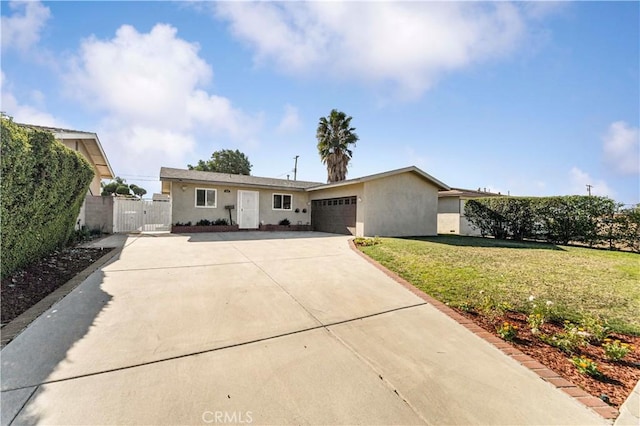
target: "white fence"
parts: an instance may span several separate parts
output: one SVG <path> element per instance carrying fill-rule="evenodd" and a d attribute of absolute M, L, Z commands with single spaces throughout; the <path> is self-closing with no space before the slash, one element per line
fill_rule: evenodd
<path fill-rule="evenodd" d="M 116 197 L 114 200 L 113 219 L 113 232 L 118 233 L 137 232 L 170 231 L 171 225 L 171 201 L 159 201 L 132 199 Z"/>

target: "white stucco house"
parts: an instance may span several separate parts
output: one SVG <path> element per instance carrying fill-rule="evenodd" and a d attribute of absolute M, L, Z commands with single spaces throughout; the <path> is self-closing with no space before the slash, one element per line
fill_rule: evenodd
<path fill-rule="evenodd" d="M 428 236 L 437 234 L 438 191 L 450 189 L 447 185 L 416 167 L 412 166 L 330 184 L 188 170 L 162 167 L 160 173 L 163 194 L 169 195 L 172 203 L 172 223 L 196 222 L 202 219 L 212 220 L 229 218 L 242 229 L 258 229 L 261 224 L 276 224 L 287 218 L 291 224 L 308 225 L 316 231 L 367 236 Z"/>

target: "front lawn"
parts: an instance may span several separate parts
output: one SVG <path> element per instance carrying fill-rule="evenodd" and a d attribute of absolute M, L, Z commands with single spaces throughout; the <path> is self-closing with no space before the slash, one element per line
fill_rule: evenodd
<path fill-rule="evenodd" d="M 591 317 L 606 322 L 613 331 L 640 336 L 640 255 L 636 254 L 538 243 L 530 243 L 448 235 L 413 239 L 382 238 L 380 244 L 360 248 L 363 252 L 398 274 L 426 293 L 452 306 L 465 310 L 483 310 L 499 308 L 529 313 L 534 303 L 549 303 L 555 320 L 568 320 L 579 323 Z M 536 302 L 528 301 L 532 295 Z"/>

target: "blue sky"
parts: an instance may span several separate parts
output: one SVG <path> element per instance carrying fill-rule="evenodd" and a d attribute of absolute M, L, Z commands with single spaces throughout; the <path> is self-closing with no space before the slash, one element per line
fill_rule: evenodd
<path fill-rule="evenodd" d="M 299 155 L 298 180 L 326 181 L 326 171 L 317 154 L 315 134 L 318 119 L 336 108 L 352 116 L 359 138 L 347 177 L 356 177 L 414 164 L 451 186 L 475 189 L 480 187 L 515 195 L 586 194 L 586 184 L 593 185 L 592 192 L 628 204 L 640 203 L 640 31 L 638 2 L 434 2 L 358 2 L 260 3 L 238 2 L 2 2 L 2 110 L 18 121 L 97 132 L 115 173 L 154 192 L 160 190 L 157 178 L 161 166 L 185 168 L 219 149 L 241 149 L 253 164 L 252 175 L 274 177 L 293 177 L 294 155 Z"/>

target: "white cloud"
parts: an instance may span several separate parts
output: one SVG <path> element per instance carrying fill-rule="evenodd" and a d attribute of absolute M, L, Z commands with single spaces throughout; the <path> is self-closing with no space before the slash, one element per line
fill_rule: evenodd
<path fill-rule="evenodd" d="M 413 165 L 420 168 L 426 169 L 428 162 L 428 157 L 417 151 L 411 146 L 406 146 L 405 149 L 406 165 Z"/>
<path fill-rule="evenodd" d="M 39 92 L 33 92 L 32 95 L 37 101 L 38 108 L 28 105 L 20 103 L 13 93 L 4 73 L 0 71 L 0 87 L 2 111 L 13 118 L 15 122 L 54 127 L 68 127 L 63 121 L 40 109 L 44 103 L 44 95 Z"/>
<path fill-rule="evenodd" d="M 617 172 L 623 174 L 636 174 L 640 173 L 640 130 L 636 127 L 632 127 L 624 121 L 618 121 L 611 124 L 607 132 L 603 138 L 603 148 L 605 161 L 609 165 Z"/>
<path fill-rule="evenodd" d="M 615 199 L 616 192 L 610 188 L 604 180 L 592 178 L 589 174 L 583 171 L 577 167 L 573 167 L 569 173 L 569 180 L 570 184 L 569 193 L 575 195 L 588 195 L 587 185 L 591 185 L 591 195 L 606 196 Z"/>
<path fill-rule="evenodd" d="M 556 1 L 534 1 L 532 2 L 525 2 L 522 4 L 523 12 L 530 18 L 538 20 L 543 19 L 549 16 L 557 13 L 567 8 L 570 2 Z"/>
<path fill-rule="evenodd" d="M 10 16 L 2 16 L 0 24 L 1 29 L 2 49 L 6 49 L 27 50 L 38 42 L 40 38 L 40 34 L 46 22 L 50 16 L 50 10 L 37 1 L 27 1 L 21 2 L 13 1 L 9 3 L 9 7 L 14 13 Z"/>
<path fill-rule="evenodd" d="M 186 168 L 188 154 L 194 149 L 196 142 L 192 135 L 167 129 L 162 129 L 122 122 L 120 118 L 108 118 L 96 129 L 116 174 L 121 175 L 131 175 L 158 176 L 160 166 L 173 166 Z M 157 191 L 157 187 L 152 190 Z"/>
<path fill-rule="evenodd" d="M 213 74 L 211 66 L 199 56 L 199 46 L 179 38 L 174 27 L 164 24 L 157 24 L 147 33 L 141 33 L 129 25 L 121 25 L 112 39 L 102 40 L 92 37 L 84 41 L 72 62 L 66 78 L 66 89 L 69 94 L 91 108 L 103 113 L 105 118 L 100 126 L 100 137 L 114 167 L 124 167 L 118 174 L 135 173 L 156 176 L 161 165 L 186 167 L 197 147 L 197 141 L 202 140 L 210 144 L 215 137 L 241 144 L 253 144 L 263 117 L 248 115 L 233 105 L 228 98 L 206 92 L 206 87 L 211 81 Z"/>
<path fill-rule="evenodd" d="M 298 113 L 298 109 L 292 105 L 286 104 L 284 108 L 284 114 L 281 120 L 276 129 L 277 133 L 291 133 L 297 130 L 301 127 L 301 121 Z"/>
<path fill-rule="evenodd" d="M 495 2 L 485 3 L 455 2 L 262 2 L 222 2 L 214 4 L 216 17 L 229 22 L 232 33 L 255 49 L 257 63 L 271 62 L 285 72 L 303 75 L 312 74 L 362 80 L 377 83 L 392 83 L 406 96 L 417 96 L 430 87 L 446 72 L 463 68 L 475 62 L 502 55 L 513 50 L 526 32 L 525 14 L 519 7 L 509 3 Z"/>

